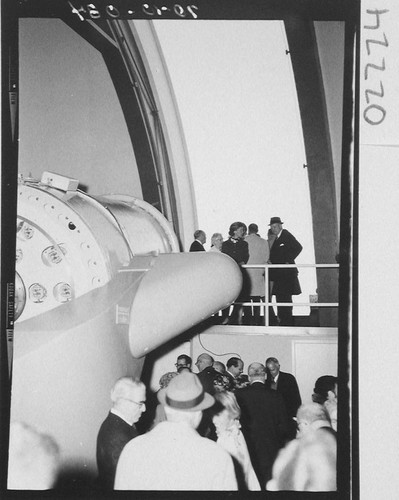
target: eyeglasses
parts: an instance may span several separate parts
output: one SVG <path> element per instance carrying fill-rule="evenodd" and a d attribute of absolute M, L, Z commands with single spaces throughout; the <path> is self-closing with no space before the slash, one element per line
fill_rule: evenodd
<path fill-rule="evenodd" d="M 146 402 L 142 401 L 143 402 L 137 402 L 133 400 L 126 398 L 121 398 L 127 401 L 131 402 L 137 405 L 141 408 L 141 407 L 145 406 Z"/>
<path fill-rule="evenodd" d="M 187 367 L 188 365 L 187 364 L 183 364 L 175 363 L 175 366 L 178 367 Z"/>

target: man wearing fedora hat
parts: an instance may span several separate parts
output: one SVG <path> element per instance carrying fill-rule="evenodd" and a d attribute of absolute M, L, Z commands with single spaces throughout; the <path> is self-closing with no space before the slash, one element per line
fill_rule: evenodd
<path fill-rule="evenodd" d="M 271 231 L 276 238 L 270 250 L 270 264 L 295 264 L 295 259 L 302 250 L 302 246 L 290 232 L 282 228 L 283 223 L 279 217 L 272 217 L 269 224 Z M 301 290 L 298 278 L 298 268 L 271 268 L 269 272 L 270 281 L 273 282 L 273 288 L 271 294 L 276 296 L 277 303 L 292 303 L 292 295 L 299 295 Z M 292 306 L 277 306 L 278 314 L 281 326 L 293 326 Z"/>
<path fill-rule="evenodd" d="M 158 400 L 164 407 L 167 420 L 158 424 L 147 434 L 137 437 L 126 445 L 120 457 L 117 468 L 114 489 L 119 490 L 237 490 L 237 482 L 232 459 L 228 453 L 211 440 L 200 436 L 196 430 L 202 418 L 202 411 L 213 406 L 215 402 L 214 397 L 205 392 L 199 379 L 195 374 L 185 371 L 173 378 L 166 388 L 158 392 Z"/>

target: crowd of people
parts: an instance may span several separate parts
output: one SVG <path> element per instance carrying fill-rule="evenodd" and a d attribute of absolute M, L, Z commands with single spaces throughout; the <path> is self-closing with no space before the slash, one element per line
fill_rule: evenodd
<path fill-rule="evenodd" d="M 230 256 L 241 268 L 243 279 L 243 286 L 237 302 L 250 302 L 255 305 L 243 308 L 237 303 L 229 316 L 230 308 L 223 309 L 221 321 L 224 324 L 243 324 L 262 325 L 264 320 L 260 313 L 260 304 L 265 301 L 265 273 L 263 269 L 252 268 L 243 268 L 244 265 L 271 264 L 295 264 L 295 260 L 302 250 L 302 246 L 290 232 L 283 228 L 283 222 L 280 217 L 271 217 L 267 239 L 261 238 L 257 224 L 251 223 L 248 227 L 242 222 L 237 221 L 230 225 L 228 238 L 224 240 L 221 233 L 214 233 L 211 238 L 211 246 L 209 251 L 221 252 Z M 298 278 L 298 269 L 294 267 L 273 268 L 269 269 L 268 282 L 269 297 L 276 296 L 276 302 L 280 304 L 277 308 L 277 316 L 272 306 L 269 307 L 269 325 L 294 326 L 292 302 L 292 296 L 301 294 L 301 289 Z M 188 251 L 192 252 L 205 251 L 206 233 L 200 229 L 194 232 L 194 239 Z"/>
<path fill-rule="evenodd" d="M 187 354 L 177 356 L 175 370 L 165 373 L 160 380 L 156 400 L 145 399 L 142 382 L 125 377 L 116 382 L 115 388 L 119 387 L 122 404 L 115 400 L 116 388 L 111 394 L 113 405 L 99 432 L 97 446 L 97 455 L 100 485 L 105 489 L 125 490 L 262 490 L 331 491 L 336 489 L 336 428 L 337 378 L 332 376 L 323 376 L 316 380 L 312 403 L 302 404 L 297 382 L 293 375 L 281 371 L 279 361 L 274 357 L 267 358 L 264 364 L 257 362 L 250 363 L 245 375 L 243 361 L 239 356 L 232 357 L 224 364 L 205 352 L 200 354 L 194 364 Z M 145 408 L 153 417 L 147 429 L 138 435 L 136 424 Z M 125 423 L 114 424 L 113 435 L 109 427 L 111 415 L 113 420 L 122 419 Z M 125 424 L 134 429 L 130 436 L 121 430 Z M 304 466 L 309 477 L 297 477 Z M 293 478 L 286 470 L 296 471 Z M 126 415 L 120 409 L 126 407 Z"/>
<path fill-rule="evenodd" d="M 244 361 L 238 356 L 231 357 L 225 364 L 205 352 L 199 355 L 194 365 L 190 356 L 182 354 L 177 357 L 175 368 L 161 376 L 156 398 L 152 399 L 143 382 L 126 376 L 117 380 L 110 393 L 111 407 L 99 429 L 97 439 L 97 456 L 98 476 L 95 487 L 100 492 L 119 490 L 179 490 L 260 491 L 265 490 L 336 491 L 337 378 L 330 375 L 321 376 L 316 380 L 311 403 L 302 404 L 297 382 L 292 374 L 281 371 L 279 361 L 274 357 L 267 358 L 264 364 L 257 362 L 250 363 L 244 375 Z M 60 452 L 53 439 L 23 424 L 13 423 L 10 428 L 8 487 L 12 489 L 49 489 L 56 486 Z M 147 428 L 138 426 L 146 413 L 152 416 Z"/>

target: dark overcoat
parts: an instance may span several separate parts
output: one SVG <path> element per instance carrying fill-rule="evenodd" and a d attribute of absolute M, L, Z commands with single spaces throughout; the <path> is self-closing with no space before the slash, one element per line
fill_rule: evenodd
<path fill-rule="evenodd" d="M 192 252 L 201 251 L 205 251 L 204 247 L 203 246 L 199 241 L 195 240 L 194 240 L 191 245 L 189 251 Z"/>
<path fill-rule="evenodd" d="M 132 439 L 138 436 L 138 431 L 134 425 L 130 425 L 118 416 L 110 412 L 102 424 L 97 439 L 97 449 L 96 453 L 100 487 L 109 490 L 113 490 L 116 468 L 121 453 L 125 445 Z"/>
<path fill-rule="evenodd" d="M 295 259 L 302 250 L 303 247 L 289 231 L 283 229 L 278 239 L 275 240 L 270 251 L 270 260 L 272 264 L 295 264 Z M 274 295 L 299 295 L 301 290 L 298 278 L 298 268 L 271 268 L 269 272 L 270 281 L 274 282 L 272 294 Z"/>
<path fill-rule="evenodd" d="M 280 371 L 277 384 L 277 390 L 282 396 L 284 400 L 286 407 L 289 418 L 295 417 L 298 409 L 302 402 L 297 382 L 295 378 L 292 374 Z M 272 380 L 270 373 L 269 372 L 266 381 L 266 387 L 270 388 Z"/>
<path fill-rule="evenodd" d="M 288 429 L 288 418 L 283 400 L 280 394 L 273 390 L 266 388 L 264 384 L 259 382 L 255 382 L 249 386 L 241 389 L 237 389 L 235 393 L 237 401 L 241 409 L 241 415 L 240 420 L 242 427 L 242 431 L 246 440 L 252 463 L 261 485 L 263 490 L 266 483 L 271 476 L 272 466 L 279 450 L 283 445 L 287 435 Z"/>

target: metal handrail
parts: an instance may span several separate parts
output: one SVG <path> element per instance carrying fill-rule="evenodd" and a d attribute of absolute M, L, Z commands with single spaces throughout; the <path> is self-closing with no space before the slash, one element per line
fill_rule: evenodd
<path fill-rule="evenodd" d="M 338 307 L 338 302 L 326 303 L 302 302 L 304 303 L 279 303 L 275 302 L 275 303 L 269 301 L 269 269 L 274 268 L 339 268 L 339 264 L 246 264 L 241 266 L 242 268 L 257 269 L 264 269 L 265 293 L 265 301 L 257 303 L 251 302 L 235 302 L 235 303 L 243 306 L 264 307 L 265 326 L 269 326 L 269 306 L 283 306 L 289 307 L 293 305 L 296 307 L 304 306 L 315 307 Z"/>

